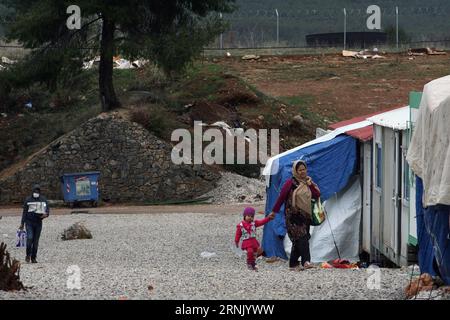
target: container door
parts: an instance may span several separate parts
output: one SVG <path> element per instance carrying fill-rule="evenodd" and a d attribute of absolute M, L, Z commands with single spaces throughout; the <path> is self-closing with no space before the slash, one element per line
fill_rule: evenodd
<path fill-rule="evenodd" d="M 399 264 L 402 232 L 401 227 L 402 198 L 402 175 L 403 155 L 401 150 L 402 140 L 402 136 L 401 131 L 395 131 L 394 170 L 395 168 L 394 183 L 394 195 L 392 199 L 393 203 L 394 213 L 394 228 L 393 232 L 394 240 L 394 244 L 393 248 L 396 255 L 396 260 Z"/>
<path fill-rule="evenodd" d="M 382 236 L 382 210 L 383 212 L 382 200 L 383 170 L 384 165 L 383 156 L 384 152 L 383 137 L 383 131 L 381 127 L 374 125 L 374 132 L 372 157 L 372 173 L 373 171 L 372 179 L 373 183 L 372 192 L 372 216 L 371 221 L 372 225 L 371 227 L 372 231 L 371 238 L 372 246 L 380 252 L 382 251 L 382 246 L 381 242 Z M 377 254 L 374 251 L 372 255 Z"/>
<path fill-rule="evenodd" d="M 398 263 L 399 233 L 398 229 L 399 225 L 399 192 L 401 185 L 400 179 L 401 175 L 399 169 L 401 165 L 401 157 L 399 153 L 400 144 L 399 137 L 399 133 L 389 128 L 383 128 L 384 134 L 384 155 L 383 159 L 385 164 L 383 173 L 384 179 L 382 194 L 383 202 L 383 206 L 382 223 L 383 227 L 382 234 L 382 241 L 384 249 L 382 253 L 391 260 L 396 263 Z"/>
<path fill-rule="evenodd" d="M 371 196 L 372 190 L 371 186 L 372 172 L 372 146 L 371 142 L 367 142 L 363 144 L 363 209 L 362 207 L 363 216 L 362 249 L 368 253 L 371 253 Z"/>
<path fill-rule="evenodd" d="M 412 189 L 411 178 L 412 174 L 407 161 L 406 162 L 406 157 L 408 149 L 408 144 L 409 136 L 407 131 L 402 131 L 401 136 L 402 146 L 401 144 L 402 159 L 401 196 L 402 199 L 401 204 L 401 218 L 400 222 L 401 228 L 401 238 L 400 245 L 401 265 L 407 265 L 408 261 L 408 244 L 410 241 L 410 232 L 411 218 L 415 220 L 415 213 L 416 212 L 412 213 L 411 206 L 414 202 L 414 198 L 412 198 Z"/>

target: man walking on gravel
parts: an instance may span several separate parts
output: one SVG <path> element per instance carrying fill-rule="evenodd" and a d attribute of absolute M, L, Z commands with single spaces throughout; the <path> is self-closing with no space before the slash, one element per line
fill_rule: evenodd
<path fill-rule="evenodd" d="M 18 229 L 23 230 L 26 225 L 27 236 L 26 255 L 26 262 L 37 263 L 37 254 L 40 236 L 42 229 L 42 221 L 49 216 L 49 208 L 47 199 L 40 194 L 41 190 L 39 185 L 35 185 L 32 190 L 32 195 L 25 200 L 23 208 L 23 213 L 20 227 Z"/>

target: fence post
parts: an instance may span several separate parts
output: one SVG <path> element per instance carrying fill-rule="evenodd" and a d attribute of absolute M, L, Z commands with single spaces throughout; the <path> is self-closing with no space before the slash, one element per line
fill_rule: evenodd
<path fill-rule="evenodd" d="M 398 51 L 399 48 L 399 9 L 397 5 L 396 10 L 396 45 Z"/>
<path fill-rule="evenodd" d="M 277 46 L 279 46 L 279 14 L 277 9 L 275 9 L 276 14 L 277 18 Z"/>
<path fill-rule="evenodd" d="M 221 33 L 220 36 L 220 50 L 223 50 L 223 33 Z M 219 14 L 220 19 L 224 18 L 223 17 L 222 13 L 219 13 Z"/>
<path fill-rule="evenodd" d="M 344 50 L 346 50 L 347 34 L 346 36 L 347 30 L 347 12 L 345 7 L 344 9 Z"/>

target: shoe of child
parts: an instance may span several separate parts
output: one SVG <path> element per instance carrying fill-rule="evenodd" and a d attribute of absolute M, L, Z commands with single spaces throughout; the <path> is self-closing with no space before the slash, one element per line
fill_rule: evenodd
<path fill-rule="evenodd" d="M 247 267 L 248 265 L 248 269 L 254 271 L 258 271 L 258 269 L 256 265 L 257 264 L 248 264 Z"/>
<path fill-rule="evenodd" d="M 303 265 L 304 269 L 310 269 L 314 268 L 314 265 L 309 262 L 305 262 L 304 267 Z"/>

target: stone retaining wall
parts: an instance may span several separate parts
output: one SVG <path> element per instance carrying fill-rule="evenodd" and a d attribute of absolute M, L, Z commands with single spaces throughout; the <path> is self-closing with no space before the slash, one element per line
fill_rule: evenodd
<path fill-rule="evenodd" d="M 0 203 L 21 202 L 31 191 L 31 186 L 35 183 L 39 183 L 42 187 L 42 193 L 50 199 L 62 199 L 60 176 L 65 173 L 93 171 L 100 171 L 99 189 L 101 199 L 119 202 L 133 202 L 179 200 L 191 199 L 201 195 L 215 187 L 216 182 L 221 176 L 212 168 L 205 166 L 173 165 L 170 156 L 172 149 L 171 145 L 159 139 L 137 124 L 124 119 L 115 113 L 101 115 L 88 121 L 75 130 L 52 143 L 46 148 L 30 158 L 25 165 L 11 173 L 0 173 Z"/>

